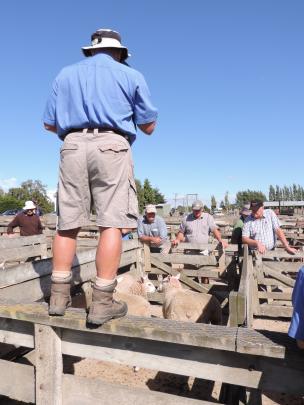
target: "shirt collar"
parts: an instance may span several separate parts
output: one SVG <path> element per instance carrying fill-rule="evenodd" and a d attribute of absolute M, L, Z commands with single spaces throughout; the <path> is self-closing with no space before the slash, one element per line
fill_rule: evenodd
<path fill-rule="evenodd" d="M 91 58 L 100 59 L 107 59 L 114 60 L 114 59 L 111 55 L 103 53 L 98 53 L 92 56 L 91 57 Z"/>

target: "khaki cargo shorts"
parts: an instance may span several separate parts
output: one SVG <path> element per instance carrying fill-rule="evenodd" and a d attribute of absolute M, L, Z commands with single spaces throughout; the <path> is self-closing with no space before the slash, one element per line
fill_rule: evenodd
<path fill-rule="evenodd" d="M 60 151 L 60 162 L 57 209 L 59 230 L 68 230 L 87 225 L 89 221 L 91 207 L 95 207 L 96 215 L 96 224 L 101 227 L 126 228 L 137 228 L 138 204 L 134 177 L 132 155 L 129 143 L 123 136 L 109 132 L 101 133 L 81 132 L 67 134 Z"/>

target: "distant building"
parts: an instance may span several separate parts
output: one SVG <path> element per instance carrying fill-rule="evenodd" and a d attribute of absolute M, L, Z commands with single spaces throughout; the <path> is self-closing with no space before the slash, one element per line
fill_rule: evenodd
<path fill-rule="evenodd" d="M 304 201 L 267 201 L 265 202 L 264 203 L 264 207 L 273 209 L 277 208 L 279 209 L 281 214 L 290 215 L 296 214 L 297 215 L 303 215 L 304 213 Z"/>

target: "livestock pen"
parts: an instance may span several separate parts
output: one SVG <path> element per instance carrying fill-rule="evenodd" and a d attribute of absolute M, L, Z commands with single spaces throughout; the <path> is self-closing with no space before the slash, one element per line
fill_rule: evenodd
<path fill-rule="evenodd" d="M 20 264 L 0 272 L 0 342 L 7 345 L 21 346 L 34 351 L 34 365 L 23 364 L 0 359 L 0 394 L 24 402 L 42 404 L 86 404 L 97 403 L 112 404 L 114 400 L 121 403 L 148 404 L 207 404 L 207 402 L 169 394 L 132 388 L 112 383 L 108 383 L 63 373 L 63 355 L 93 358 L 111 362 L 138 366 L 170 373 L 222 382 L 223 389 L 218 403 L 233 404 L 260 404 L 262 390 L 266 390 L 304 395 L 303 379 L 304 365 L 293 342 L 284 334 L 272 332 L 256 331 L 238 324 L 247 324 L 251 316 L 248 289 L 250 272 L 245 270 L 251 259 L 245 253 L 240 285 L 236 293 L 243 293 L 243 312 L 230 301 L 228 317 L 230 327 L 180 322 L 157 318 L 127 317 L 109 322 L 101 327 L 92 329 L 85 322 L 86 309 L 69 309 L 64 317 L 48 317 L 46 301 L 50 291 L 51 258 Z M 231 268 L 236 247 L 232 246 L 224 253 L 214 245 L 202 246 L 187 246 L 188 250 L 193 250 L 192 254 L 185 254 L 183 245 L 169 257 L 151 253 L 137 240 L 123 241 L 123 251 L 120 267 L 141 274 L 145 272 L 156 275 L 154 282 L 158 284 L 158 275 L 174 274 L 178 270 L 174 265 L 183 264 L 185 268 L 181 271 L 181 280 L 184 286 L 198 291 L 213 292 L 222 298 L 222 307 L 226 306 L 227 298 L 234 283 L 229 280 L 225 283 L 227 272 L 233 273 L 235 278 L 240 277 Z M 73 264 L 74 279 L 73 284 L 76 289 L 95 276 L 95 247 L 79 248 Z M 149 297 L 152 303 L 162 302 L 162 292 L 157 292 Z M 201 284 L 196 276 L 209 277 L 209 284 Z M 210 254 L 206 256 L 193 252 L 208 248 Z M 237 311 L 237 323 L 232 327 L 235 311 Z M 244 318 L 244 322 L 240 323 L 239 312 Z M 11 384 L 12 379 L 20 383 Z M 188 264 L 195 268 L 187 269 Z"/>

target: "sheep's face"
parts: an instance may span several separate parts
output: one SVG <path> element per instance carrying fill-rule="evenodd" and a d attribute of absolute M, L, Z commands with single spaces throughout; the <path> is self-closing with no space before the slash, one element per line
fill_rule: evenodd
<path fill-rule="evenodd" d="M 171 288 L 169 287 L 180 289 L 182 288 L 180 281 L 179 280 L 180 276 L 179 274 L 176 276 L 170 276 L 170 275 L 165 278 L 162 282 L 162 288 L 165 292 L 167 290 L 165 289 Z"/>
<path fill-rule="evenodd" d="M 141 283 L 143 284 L 144 288 L 147 293 L 152 293 L 156 291 L 156 289 L 152 282 L 148 279 L 148 275 L 147 277 L 146 275 L 141 277 Z"/>

